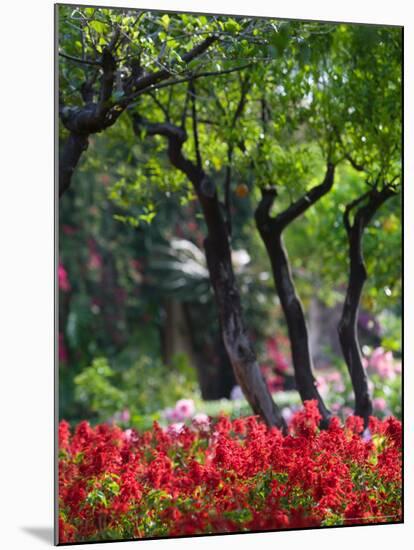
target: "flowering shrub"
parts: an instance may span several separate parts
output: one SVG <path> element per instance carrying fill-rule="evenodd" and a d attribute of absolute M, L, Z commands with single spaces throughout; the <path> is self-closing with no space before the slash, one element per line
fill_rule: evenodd
<path fill-rule="evenodd" d="M 361 437 L 362 420 L 351 416 L 343 426 L 334 418 L 328 430 L 321 431 L 317 428 L 319 413 L 315 402 L 311 401 L 291 419 L 288 435 L 284 435 L 276 428 L 269 429 L 254 417 L 239 418 L 232 421 L 225 415 L 213 422 L 203 417 L 180 429 L 162 428 L 155 422 L 151 430 L 142 433 L 105 424 L 92 427 L 84 420 L 71 432 L 68 422 L 62 421 L 59 427 L 59 482 L 60 542 L 106 540 L 295 528 L 315 526 L 394 522 L 401 520 L 401 423 L 393 417 L 383 421 L 371 417 L 368 437 Z"/>
<path fill-rule="evenodd" d="M 98 422 L 105 422 L 130 423 L 136 427 L 147 429 L 152 425 L 152 421 L 160 419 L 160 411 L 174 400 L 179 399 L 181 404 L 176 419 L 184 412 L 191 401 L 183 397 L 195 393 L 196 384 L 194 372 L 186 373 L 192 370 L 178 353 L 172 365 L 168 367 L 160 361 L 149 356 L 143 355 L 134 361 L 127 367 L 111 365 L 107 359 L 103 357 L 95 358 L 92 363 L 74 378 L 75 386 L 75 400 L 88 411 L 90 416 L 94 415 Z"/>
<path fill-rule="evenodd" d="M 368 371 L 375 375 L 376 373 L 381 379 L 391 380 L 395 379 L 401 372 L 401 362 L 395 360 L 392 351 L 386 351 L 381 347 L 375 348 L 369 358 L 363 358 L 364 366 Z"/>
<path fill-rule="evenodd" d="M 164 412 L 164 416 L 168 421 L 177 422 L 181 422 L 190 418 L 194 415 L 195 411 L 195 405 L 193 399 L 181 399 L 176 402 L 175 408 L 167 408 Z"/>
<path fill-rule="evenodd" d="M 381 346 L 372 350 L 368 355 L 363 357 L 363 363 L 368 375 L 368 383 L 373 399 L 373 406 L 375 415 L 382 417 L 392 416 L 401 417 L 401 362 L 394 358 L 392 351 L 386 351 Z M 352 408 L 354 404 L 354 395 L 349 374 L 343 362 L 338 362 L 335 371 L 318 374 L 317 381 L 319 392 L 334 413 L 344 418 L 352 414 Z"/>

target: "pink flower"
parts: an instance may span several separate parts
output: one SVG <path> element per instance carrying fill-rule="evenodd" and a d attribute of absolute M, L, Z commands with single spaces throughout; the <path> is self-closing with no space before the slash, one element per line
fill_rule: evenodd
<path fill-rule="evenodd" d="M 382 347 L 377 347 L 372 353 L 370 359 L 369 357 L 368 366 L 373 370 L 380 376 L 385 379 L 389 379 L 390 380 L 395 378 L 397 370 L 396 369 L 396 364 L 394 360 L 392 351 L 385 352 Z"/>
<path fill-rule="evenodd" d="M 137 442 L 138 440 L 138 436 L 136 432 L 132 429 L 128 428 L 130 429 L 126 429 L 123 433 L 123 439 L 128 442 L 130 443 Z"/>
<path fill-rule="evenodd" d="M 110 424 L 115 424 L 121 422 L 128 422 L 130 419 L 130 414 L 129 412 L 126 408 L 125 410 L 118 412 L 117 412 L 111 417 L 106 421 Z"/>
<path fill-rule="evenodd" d="M 182 422 L 177 422 L 168 426 L 167 432 L 173 435 L 177 435 L 180 434 L 184 427 L 184 423 Z"/>
<path fill-rule="evenodd" d="M 182 399 L 176 402 L 175 409 L 178 417 L 182 420 L 192 417 L 195 411 L 195 407 L 194 402 L 192 399 Z"/>
<path fill-rule="evenodd" d="M 326 382 L 333 385 L 333 388 L 335 392 L 341 393 L 345 390 L 345 386 L 344 385 L 341 374 L 338 372 L 332 372 L 327 374 L 326 373 L 325 380 Z"/>
<path fill-rule="evenodd" d="M 316 378 L 316 383 L 318 390 L 318 391 L 322 397 L 326 396 L 328 394 L 329 388 L 325 378 L 321 376 L 320 376 Z"/>
<path fill-rule="evenodd" d="M 192 421 L 195 427 L 199 429 L 200 430 L 208 430 L 210 426 L 210 420 L 207 414 L 203 413 L 198 413 L 193 416 Z"/>
<path fill-rule="evenodd" d="M 293 412 L 290 407 L 283 407 L 281 411 L 283 417 L 286 422 L 289 423 L 293 415 Z"/>
<path fill-rule="evenodd" d="M 371 441 L 372 437 L 371 431 L 368 429 L 370 428 L 366 428 L 363 433 L 362 435 L 362 439 L 366 442 L 367 442 Z"/>
<path fill-rule="evenodd" d="M 163 413 L 164 416 L 167 421 L 173 421 L 177 420 L 175 417 L 175 409 L 174 409 L 170 407 L 164 410 Z"/>
<path fill-rule="evenodd" d="M 172 409 L 171 407 L 167 407 L 169 408 L 165 409 L 164 414 L 165 419 L 169 422 L 178 422 L 182 420 L 183 420 L 182 416 L 179 411 L 178 412 L 176 408 Z"/>
<path fill-rule="evenodd" d="M 67 292 L 71 290 L 71 286 L 69 281 L 67 272 L 61 262 L 59 262 L 58 269 L 58 281 L 59 287 L 63 292 Z"/>
<path fill-rule="evenodd" d="M 387 404 L 385 400 L 386 399 L 379 397 L 381 398 L 377 398 L 373 399 L 373 408 L 377 410 L 382 412 L 386 410 L 387 408 Z"/>

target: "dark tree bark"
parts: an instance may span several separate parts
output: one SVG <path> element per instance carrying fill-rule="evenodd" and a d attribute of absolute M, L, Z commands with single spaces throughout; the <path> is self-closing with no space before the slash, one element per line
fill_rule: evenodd
<path fill-rule="evenodd" d="M 355 415 L 362 417 L 366 427 L 372 411 L 372 401 L 368 385 L 368 380 L 366 372 L 363 366 L 358 336 L 358 317 L 360 301 L 363 289 L 367 276 L 363 254 L 362 239 L 365 228 L 382 204 L 389 198 L 395 195 L 395 189 L 391 186 L 386 186 L 379 190 L 375 187 L 354 201 L 348 204 L 344 213 L 344 222 L 348 239 L 349 271 L 348 285 L 341 318 L 338 327 L 339 338 L 343 354 L 351 379 L 355 397 Z M 350 213 L 356 209 L 353 222 L 350 221 Z"/>
<path fill-rule="evenodd" d="M 208 269 L 217 307 L 224 344 L 237 380 L 254 412 L 259 415 L 270 426 L 276 426 L 285 430 L 286 425 L 280 411 L 274 402 L 259 367 L 252 344 L 248 336 L 243 316 L 239 292 L 236 283 L 231 260 L 231 251 L 227 225 L 223 217 L 215 185 L 203 170 L 200 163 L 194 163 L 185 157 L 182 151 L 183 145 L 187 138 L 184 129 L 166 122 L 150 124 L 137 115 L 134 116 L 134 126 L 136 133 L 143 124 L 149 135 L 162 135 L 168 139 L 168 154 L 171 164 L 184 173 L 192 184 L 200 203 L 207 227 L 207 236 L 204 243 Z"/>
<path fill-rule="evenodd" d="M 72 133 L 71 132 L 63 146 L 60 156 L 59 163 L 59 197 L 61 197 L 67 190 L 70 186 L 72 176 L 81 156 L 88 146 L 88 136 Z"/>
<path fill-rule="evenodd" d="M 316 387 L 316 381 L 313 374 L 313 363 L 310 351 L 308 332 L 303 308 L 295 287 L 288 257 L 284 244 L 282 234 L 286 227 L 331 189 L 334 181 L 334 165 L 329 163 L 324 181 L 319 185 L 314 187 L 307 193 L 275 217 L 270 217 L 270 210 L 277 194 L 275 189 L 262 190 L 262 199 L 258 206 L 255 214 L 256 224 L 267 251 L 271 263 L 274 281 L 288 328 L 296 385 L 302 401 L 314 399 L 318 402 L 319 410 L 322 416 L 321 427 L 327 427 L 331 415 L 324 403 Z"/>

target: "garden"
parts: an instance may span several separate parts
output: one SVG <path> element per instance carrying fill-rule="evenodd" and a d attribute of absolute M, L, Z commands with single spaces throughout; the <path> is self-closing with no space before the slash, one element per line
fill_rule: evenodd
<path fill-rule="evenodd" d="M 67 6 L 58 6 L 59 141 L 58 376 L 58 507 L 60 544 L 402 522 L 401 101 L 402 35 L 397 27 Z"/>

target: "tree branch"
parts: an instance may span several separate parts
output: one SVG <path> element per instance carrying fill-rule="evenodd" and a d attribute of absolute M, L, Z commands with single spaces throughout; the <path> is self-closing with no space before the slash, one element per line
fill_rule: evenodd
<path fill-rule="evenodd" d="M 372 191 L 368 191 L 362 195 L 349 203 L 346 205 L 345 210 L 343 216 L 343 221 L 348 235 L 350 234 L 352 227 L 352 225 L 350 221 L 350 215 L 353 209 L 359 204 L 366 199 L 371 192 Z"/>
<path fill-rule="evenodd" d="M 335 165 L 331 163 L 328 163 L 325 177 L 322 183 L 315 186 L 293 203 L 285 210 L 279 214 L 274 219 L 275 223 L 281 231 L 295 219 L 305 212 L 309 207 L 315 203 L 332 188 L 334 181 L 334 175 Z"/>
<path fill-rule="evenodd" d="M 90 60 L 78 58 L 64 53 L 63 52 L 59 52 L 59 56 L 77 63 L 89 65 L 94 66 L 99 66 L 102 64 L 98 61 Z"/>
<path fill-rule="evenodd" d="M 235 72 L 240 71 L 251 66 L 253 64 L 249 63 L 241 66 L 223 70 L 219 71 L 209 71 L 198 73 L 192 74 L 188 76 L 182 78 L 178 78 L 157 84 L 150 85 L 146 88 L 140 90 L 126 96 L 118 103 L 121 104 L 130 104 L 133 100 L 137 98 L 141 95 L 149 91 L 158 90 L 167 87 L 182 83 L 190 82 L 192 80 L 196 80 L 200 78 L 215 76 L 219 76 Z"/>
<path fill-rule="evenodd" d="M 148 88 L 167 78 L 172 74 L 170 69 L 165 68 L 160 70 L 140 77 L 130 86 L 135 94 L 136 93 Z M 181 57 L 185 63 L 188 63 L 206 51 L 218 38 L 214 35 L 208 37 Z"/>
<path fill-rule="evenodd" d="M 195 148 L 197 165 L 200 170 L 202 167 L 202 161 L 199 142 L 198 131 L 197 111 L 196 106 L 196 99 L 194 81 L 190 79 L 189 87 L 189 91 L 191 95 L 192 107 L 192 117 L 193 133 Z"/>
<path fill-rule="evenodd" d="M 203 176 L 202 169 L 183 155 L 182 147 L 187 138 L 186 130 L 169 122 L 157 123 L 152 123 L 142 117 L 136 113 L 132 113 L 132 118 L 134 131 L 138 136 L 141 128 L 145 128 L 148 135 L 160 135 L 168 138 L 168 154 L 171 164 L 185 174 L 192 183 L 197 192 Z"/>
<path fill-rule="evenodd" d="M 232 232 L 231 205 L 230 188 L 231 184 L 232 168 L 233 146 L 230 144 L 228 144 L 227 155 L 227 162 L 224 187 L 225 191 L 224 205 L 226 213 L 226 219 L 228 230 L 229 235 L 231 236 Z"/>
<path fill-rule="evenodd" d="M 275 187 L 268 187 L 266 188 L 261 188 L 262 197 L 256 209 L 255 213 L 255 217 L 257 225 L 262 229 L 267 230 L 271 230 L 275 219 L 270 216 L 270 211 L 273 205 L 274 201 L 277 196 L 277 191 Z"/>
<path fill-rule="evenodd" d="M 99 118 L 103 117 L 109 109 L 111 105 L 110 104 L 114 83 L 116 63 L 112 54 L 109 49 L 105 48 L 102 54 L 102 64 L 103 72 L 101 84 L 100 99 L 97 105 L 96 116 Z"/>

